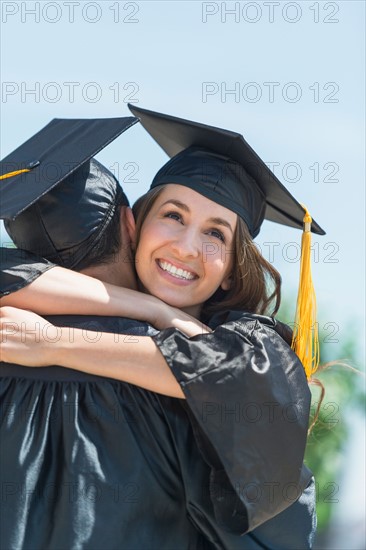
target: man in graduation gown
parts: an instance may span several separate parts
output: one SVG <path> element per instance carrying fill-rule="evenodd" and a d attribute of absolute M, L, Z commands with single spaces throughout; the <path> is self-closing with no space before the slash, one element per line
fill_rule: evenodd
<path fill-rule="evenodd" d="M 187 392 L 185 401 L 164 397 L 127 384 L 57 367 L 34 369 L 11 365 L 2 365 L 2 443 L 8 451 L 2 460 L 2 546 L 8 548 L 201 548 L 291 548 L 310 547 L 314 527 L 313 492 L 309 473 L 303 468 L 300 487 L 308 487 L 294 504 L 288 506 L 297 497 L 274 495 L 282 474 L 266 478 L 268 493 L 261 496 L 250 494 L 250 483 L 255 477 L 238 472 L 245 463 L 245 442 L 239 454 L 227 443 L 225 431 L 215 434 L 219 416 L 211 408 L 203 419 L 199 406 L 213 398 L 211 391 L 200 397 L 193 383 L 191 395 Z M 72 216 L 65 207 L 73 207 L 69 194 L 84 173 L 87 183 L 97 171 L 103 174 L 103 191 L 98 203 L 104 203 L 111 219 L 110 207 L 122 201 L 114 177 L 93 159 L 84 164 L 68 190 L 67 181 L 43 198 L 45 215 L 57 218 L 61 211 L 65 221 L 75 219 L 80 210 Z M 2 288 L 4 294 L 22 287 L 52 265 L 15 250 L 6 252 Z M 153 335 L 155 331 L 145 324 L 118 318 L 89 318 L 65 317 L 51 320 L 63 326 L 85 327 L 90 340 L 91 330 L 127 334 Z M 92 276 L 87 255 L 103 237 L 91 238 L 95 231 L 78 241 L 73 227 L 73 239 L 64 247 L 52 241 L 53 252 L 66 265 L 87 267 Z M 132 264 L 123 260 L 119 284 L 131 285 Z M 90 192 L 84 178 L 82 197 L 88 207 L 95 207 L 96 187 Z M 114 259 L 103 266 L 103 279 L 115 282 L 116 264 Z M 194 365 L 185 365 L 179 373 L 176 364 L 172 370 L 182 386 Z M 83 215 L 98 228 L 101 224 L 86 207 Z M 262 318 L 267 336 L 276 328 L 270 320 Z M 194 357 L 205 356 L 205 343 L 201 342 L 200 349 L 193 349 Z M 61 224 L 54 223 L 55 237 L 59 239 Z M 40 199 L 33 214 L 39 220 Z M 106 183 L 110 179 L 110 195 L 106 197 Z M 290 478 L 289 483 L 298 484 L 300 478 Z M 214 406 L 225 397 L 216 395 Z M 294 531 L 287 528 L 293 522 L 298 524 Z M 32 207 L 26 210 L 26 216 L 32 216 Z M 22 233 L 26 220 L 17 227 Z M 204 374 L 197 387 L 203 388 Z M 261 525 L 243 537 L 238 536 Z M 206 373 L 211 390 L 210 373 Z M 233 428 L 228 421 L 228 432 Z M 274 519 L 265 521 L 278 512 Z"/>

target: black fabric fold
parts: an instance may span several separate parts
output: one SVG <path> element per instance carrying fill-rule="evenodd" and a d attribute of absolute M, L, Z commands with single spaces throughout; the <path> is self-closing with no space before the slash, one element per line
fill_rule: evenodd
<path fill-rule="evenodd" d="M 201 335 L 188 339 L 177 330 L 169 329 L 160 332 L 154 339 L 185 394 L 187 404 L 194 418 L 196 439 L 200 437 L 208 440 L 219 461 L 214 467 L 215 472 L 223 469 L 242 505 L 236 504 L 234 517 L 227 517 L 226 528 L 242 533 L 253 529 L 285 509 L 297 500 L 311 479 L 311 473 L 303 465 L 310 405 L 310 393 L 303 368 L 297 357 L 274 329 L 275 324 L 273 319 L 247 314 L 241 316 L 234 313 L 230 321 L 216 328 L 213 333 Z M 220 508 L 223 498 L 215 503 L 217 517 L 225 517 Z M 218 483 L 226 486 L 226 480 Z M 214 484 L 211 493 L 215 493 Z"/>
<path fill-rule="evenodd" d="M 0 296 L 4 296 L 23 288 L 38 278 L 42 274 L 56 265 L 39 256 L 28 252 L 21 249 L 1 247 L 0 250 L 1 265 L 0 280 Z"/>

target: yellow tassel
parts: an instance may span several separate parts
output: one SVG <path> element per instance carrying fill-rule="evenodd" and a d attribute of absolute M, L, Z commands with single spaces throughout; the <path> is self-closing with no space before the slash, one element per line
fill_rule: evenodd
<path fill-rule="evenodd" d="M 0 180 L 2 180 L 18 175 L 22 173 L 25 173 L 30 171 L 30 169 L 20 169 L 0 176 Z"/>
<path fill-rule="evenodd" d="M 295 319 L 295 324 L 292 343 L 292 348 L 298 356 L 302 363 L 308 380 L 312 377 L 319 365 L 319 346 L 318 325 L 316 319 L 317 308 L 315 292 L 312 279 L 311 268 L 311 226 L 312 218 L 304 206 L 306 212 L 304 219 L 304 229 L 302 237 L 301 254 L 300 277 Z"/>

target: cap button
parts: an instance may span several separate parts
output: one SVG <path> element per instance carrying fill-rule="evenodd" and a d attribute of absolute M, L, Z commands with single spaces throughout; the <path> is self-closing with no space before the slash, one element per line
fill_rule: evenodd
<path fill-rule="evenodd" d="M 40 166 L 40 161 L 38 160 L 34 161 L 32 161 L 27 165 L 27 169 L 32 169 L 38 166 L 39 164 Z"/>

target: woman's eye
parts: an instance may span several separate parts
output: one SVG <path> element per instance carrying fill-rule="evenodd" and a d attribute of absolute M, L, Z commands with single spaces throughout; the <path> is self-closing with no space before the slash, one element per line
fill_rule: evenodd
<path fill-rule="evenodd" d="M 181 215 L 179 213 L 172 211 L 164 214 L 164 218 L 168 218 L 173 219 L 179 221 L 183 220 L 182 219 Z"/>
<path fill-rule="evenodd" d="M 220 239 L 224 244 L 225 242 L 225 238 L 223 234 L 219 230 L 213 229 L 211 231 L 210 229 L 210 234 L 214 237 Z"/>

